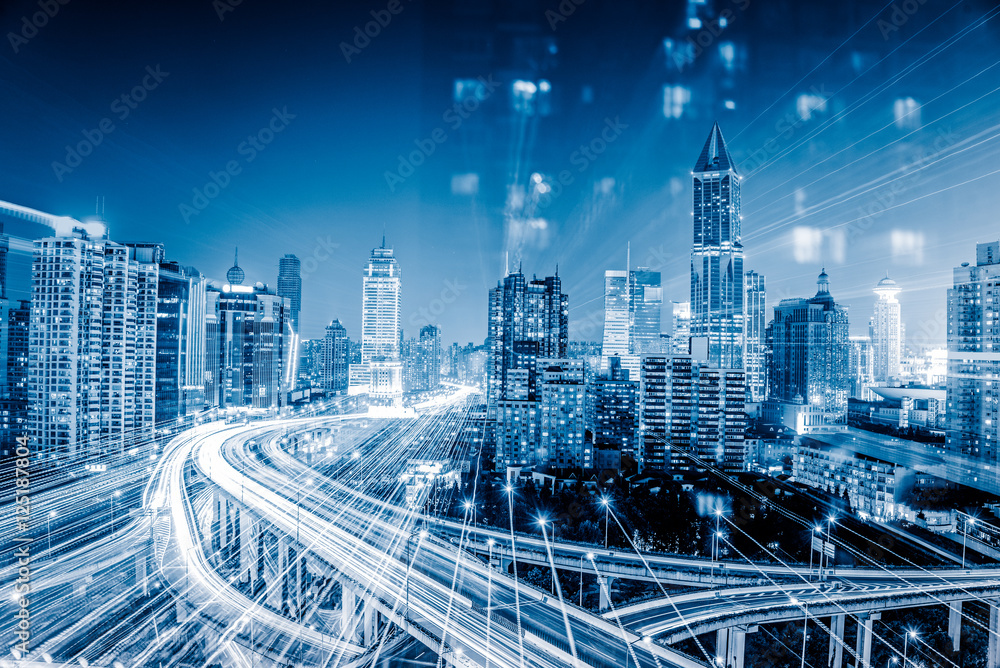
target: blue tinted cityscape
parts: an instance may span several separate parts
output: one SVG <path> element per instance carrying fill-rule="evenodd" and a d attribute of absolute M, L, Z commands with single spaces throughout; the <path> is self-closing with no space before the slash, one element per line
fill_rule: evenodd
<path fill-rule="evenodd" d="M 458 668 L 1000 668 L 1000 6 L 981 0 L 660 0 L 384 0 L 294 5 L 234 0 L 150 4 L 20 0 L 2 4 L 0 213 L 0 668 L 265 668 L 451 666 Z"/>

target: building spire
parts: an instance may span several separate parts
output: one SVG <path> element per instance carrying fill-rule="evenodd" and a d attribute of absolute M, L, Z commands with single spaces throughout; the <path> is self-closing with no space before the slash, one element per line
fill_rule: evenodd
<path fill-rule="evenodd" d="M 385 222 L 383 225 L 383 231 L 381 247 L 383 250 L 386 246 L 386 237 Z"/>
<path fill-rule="evenodd" d="M 227 271 L 227 280 L 230 285 L 241 285 L 245 277 L 245 272 L 238 266 L 238 246 L 234 253 L 234 265 Z"/>
<path fill-rule="evenodd" d="M 729 152 L 717 121 L 713 127 L 694 168 L 694 172 L 712 172 L 732 170 L 736 171 L 735 164 Z"/>

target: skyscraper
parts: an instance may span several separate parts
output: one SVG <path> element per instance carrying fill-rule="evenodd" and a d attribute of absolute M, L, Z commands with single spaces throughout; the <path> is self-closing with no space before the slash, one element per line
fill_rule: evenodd
<path fill-rule="evenodd" d="M 400 358 L 401 320 L 401 272 L 392 248 L 386 248 L 384 235 L 382 245 L 372 250 L 369 260 L 363 271 L 362 304 L 361 365 L 351 370 L 353 391 L 368 391 L 372 405 L 397 407 L 402 405 L 402 364 Z"/>
<path fill-rule="evenodd" d="M 325 328 L 325 336 L 320 342 L 321 347 L 320 358 L 319 386 L 330 392 L 345 392 L 348 387 L 348 351 L 349 345 L 346 328 L 336 318 Z"/>
<path fill-rule="evenodd" d="M 13 457 L 16 438 L 27 435 L 28 423 L 28 374 L 30 301 L 0 298 L 0 458 Z"/>
<path fill-rule="evenodd" d="M 136 249 L 79 232 L 76 236 L 51 237 L 35 241 L 32 268 L 32 308 L 29 332 L 28 388 L 30 436 L 47 457 L 97 456 L 123 452 L 128 442 L 152 434 L 155 417 L 156 312 L 158 266 L 148 258 L 136 258 Z"/>
<path fill-rule="evenodd" d="M 689 354 L 690 350 L 691 324 L 691 306 L 690 302 L 679 302 L 673 301 L 672 303 L 672 317 L 671 350 L 672 354 Z"/>
<path fill-rule="evenodd" d="M 743 293 L 743 249 L 741 241 L 740 179 L 719 127 L 716 122 L 693 170 L 693 204 L 694 238 L 691 263 L 691 337 L 708 337 L 708 360 L 721 368 L 742 368 L 743 322 L 744 316 Z"/>
<path fill-rule="evenodd" d="M 954 269 L 953 286 L 948 292 L 948 321 L 947 422 L 946 449 L 949 453 L 969 457 L 989 466 L 997 466 L 1000 435 L 1000 325 L 994 306 L 1000 294 L 1000 241 L 977 244 L 976 266 L 965 263 Z"/>
<path fill-rule="evenodd" d="M 607 270 L 605 274 L 604 305 L 604 326 L 602 348 L 602 368 L 607 369 L 608 361 L 611 357 L 623 357 L 630 354 L 630 298 L 629 271 Z"/>
<path fill-rule="evenodd" d="M 289 302 L 258 282 L 255 286 L 230 285 L 209 285 L 206 293 L 206 399 L 209 406 L 222 407 L 249 407 L 261 409 L 278 408 L 285 404 L 283 378 L 287 356 L 288 340 L 286 336 Z"/>
<path fill-rule="evenodd" d="M 878 298 L 875 304 L 871 327 L 871 334 L 873 355 L 872 364 L 874 381 L 878 383 L 886 383 L 898 380 L 900 373 L 900 366 L 902 345 L 901 308 L 897 296 L 902 289 L 887 275 L 876 286 L 874 291 Z"/>
<path fill-rule="evenodd" d="M 771 400 L 789 403 L 804 403 L 814 409 L 824 413 L 826 422 L 839 422 L 846 416 L 848 393 L 850 389 L 849 368 L 849 330 L 847 308 L 835 303 L 829 291 L 829 279 L 824 269 L 817 280 L 818 290 L 815 296 L 809 299 L 784 299 L 775 308 L 775 316 L 771 326 L 772 345 L 771 368 L 768 373 Z"/>
<path fill-rule="evenodd" d="M 644 267 L 638 267 L 629 273 L 630 289 L 630 353 L 637 355 L 661 352 L 661 323 L 662 297 L 661 274 Z M 637 375 L 638 364 L 632 373 Z"/>
<path fill-rule="evenodd" d="M 744 366 L 749 400 L 755 402 L 763 401 L 766 393 L 766 339 L 765 332 L 767 324 L 766 309 L 765 277 L 754 271 L 746 271 L 744 283 L 746 315 L 744 329 Z"/>
<path fill-rule="evenodd" d="M 414 385 L 416 390 L 430 390 L 437 389 L 440 385 L 442 354 L 440 329 L 433 325 L 426 325 L 420 329 L 419 339 L 416 343 Z"/>
<path fill-rule="evenodd" d="M 495 470 L 504 472 L 509 465 L 526 465 L 546 460 L 547 455 L 539 451 L 541 439 L 541 389 L 538 377 L 541 359 L 563 361 L 568 347 L 568 296 L 562 293 L 560 277 L 556 276 L 526 281 L 520 270 L 506 276 L 498 286 L 490 290 L 487 348 L 487 401 L 488 439 L 496 445 Z M 575 402 L 577 388 L 563 388 L 559 391 L 570 394 Z M 552 388 L 550 398 L 558 391 Z M 581 421 L 583 401 L 581 397 Z"/>
<path fill-rule="evenodd" d="M 301 306 L 301 289 L 302 285 L 300 260 L 294 254 L 286 254 L 279 261 L 279 270 L 277 284 L 277 295 L 288 299 L 290 304 L 290 316 L 289 321 L 294 332 L 299 334 L 299 317 Z"/>

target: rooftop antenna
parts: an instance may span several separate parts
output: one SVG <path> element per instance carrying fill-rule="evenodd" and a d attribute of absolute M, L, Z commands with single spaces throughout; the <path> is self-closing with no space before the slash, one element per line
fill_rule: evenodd
<path fill-rule="evenodd" d="M 626 268 L 627 272 L 630 271 L 630 242 L 627 242 L 627 255 Z"/>
<path fill-rule="evenodd" d="M 383 223 L 383 232 L 382 243 L 381 248 L 385 249 L 385 240 L 386 236 L 385 231 L 385 223 Z"/>
<path fill-rule="evenodd" d="M 505 276 L 509 274 L 509 250 L 505 252 L 505 269 L 504 274 Z"/>

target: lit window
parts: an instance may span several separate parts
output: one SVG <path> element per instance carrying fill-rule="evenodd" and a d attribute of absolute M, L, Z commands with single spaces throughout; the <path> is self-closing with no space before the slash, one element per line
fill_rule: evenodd
<path fill-rule="evenodd" d="M 903 130 L 910 130 L 919 128 L 921 125 L 921 117 L 920 106 L 916 100 L 911 97 L 897 99 L 894 103 L 894 119 L 897 128 Z"/>
<path fill-rule="evenodd" d="M 663 89 L 663 113 L 666 118 L 682 118 L 685 107 L 690 101 L 691 97 L 690 89 L 683 86 L 674 86 L 666 85 Z"/>

